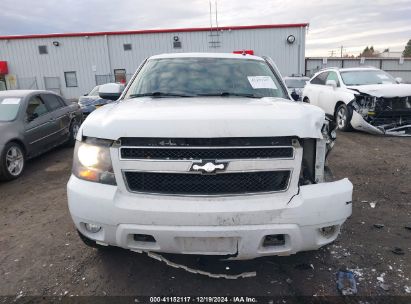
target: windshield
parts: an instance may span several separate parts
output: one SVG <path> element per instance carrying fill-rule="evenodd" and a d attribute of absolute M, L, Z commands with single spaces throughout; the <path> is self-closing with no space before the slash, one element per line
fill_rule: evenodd
<path fill-rule="evenodd" d="M 15 119 L 17 115 L 20 105 L 21 98 L 7 97 L 0 97 L 0 121 L 11 121 Z"/>
<path fill-rule="evenodd" d="M 289 88 L 304 88 L 306 84 L 306 81 L 310 80 L 308 79 L 285 79 L 286 86 Z"/>
<path fill-rule="evenodd" d="M 283 90 L 277 79 L 265 61 L 254 60 L 219 58 L 168 58 L 164 59 L 153 59 L 148 61 L 143 67 L 131 85 L 124 98 L 131 98 L 141 96 L 184 96 L 188 97 L 209 95 L 214 96 L 222 95 L 223 96 L 240 96 L 260 98 L 261 97 L 280 97 L 287 98 L 287 94 Z"/>
<path fill-rule="evenodd" d="M 395 79 L 387 73 L 381 70 L 354 70 L 352 71 L 342 71 L 341 74 L 342 79 L 345 85 L 350 86 L 362 85 L 383 84 L 392 84 L 396 83 Z"/>
<path fill-rule="evenodd" d="M 99 86 L 97 86 L 94 88 L 93 89 L 88 95 L 89 96 L 98 96 L 98 94 Z"/>

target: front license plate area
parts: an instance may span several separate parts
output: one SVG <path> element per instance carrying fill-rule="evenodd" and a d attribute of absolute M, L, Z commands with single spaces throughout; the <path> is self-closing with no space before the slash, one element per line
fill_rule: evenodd
<path fill-rule="evenodd" d="M 237 238 L 231 237 L 177 237 L 176 240 L 180 247 L 182 252 L 186 254 L 201 254 L 216 255 L 220 255 L 237 254 L 237 245 L 238 241 Z"/>

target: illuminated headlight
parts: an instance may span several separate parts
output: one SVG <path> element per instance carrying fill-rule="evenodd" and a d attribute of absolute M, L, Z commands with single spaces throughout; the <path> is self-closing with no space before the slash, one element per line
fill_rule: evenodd
<path fill-rule="evenodd" d="M 106 184 L 116 185 L 116 182 L 112 166 L 112 163 L 110 155 L 110 151 L 111 141 L 96 139 L 88 139 L 83 142 L 77 141 L 75 147 L 74 152 L 72 173 L 77 177 L 84 180 Z"/>

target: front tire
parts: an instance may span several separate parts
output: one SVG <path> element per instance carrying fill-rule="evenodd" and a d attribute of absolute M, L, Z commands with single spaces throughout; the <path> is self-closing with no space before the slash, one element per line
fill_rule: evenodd
<path fill-rule="evenodd" d="M 24 150 L 20 144 L 13 142 L 9 142 L 11 143 L 6 144 L 0 156 L 0 180 L 7 181 L 15 179 L 22 175 L 25 167 L 25 155 Z"/>
<path fill-rule="evenodd" d="M 335 113 L 335 119 L 337 126 L 338 129 L 342 131 L 346 132 L 351 130 L 351 124 L 350 126 L 351 116 L 349 110 L 345 104 L 341 104 L 337 109 Z"/>

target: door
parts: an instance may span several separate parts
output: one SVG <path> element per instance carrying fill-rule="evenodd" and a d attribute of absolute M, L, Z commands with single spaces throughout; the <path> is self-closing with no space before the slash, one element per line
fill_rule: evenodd
<path fill-rule="evenodd" d="M 42 94 L 41 96 L 45 103 L 48 109 L 51 113 L 53 118 L 53 134 L 51 140 L 54 144 L 58 144 L 63 142 L 67 140 L 69 135 L 69 129 L 70 119 L 68 109 L 64 101 L 60 97 L 53 94 Z"/>
<path fill-rule="evenodd" d="M 319 74 L 314 78 L 310 81 L 310 85 L 307 85 L 304 91 L 306 96 L 309 98 L 311 104 L 318 106 L 320 106 L 319 100 L 319 96 L 324 88 L 325 86 L 325 81 L 329 72 L 327 71 L 328 72 L 323 72 Z"/>
<path fill-rule="evenodd" d="M 36 155 L 49 148 L 49 147 L 52 142 L 49 135 L 53 133 L 53 118 L 52 113 L 50 113 L 43 100 L 39 95 L 34 95 L 29 98 L 26 109 L 25 128 L 25 139 L 29 146 L 29 155 Z"/>
<path fill-rule="evenodd" d="M 333 87 L 328 85 L 324 85 L 322 90 L 321 90 L 319 95 L 318 98 L 319 105 L 327 114 L 334 115 L 335 105 L 337 105 L 340 88 L 340 81 L 339 81 L 337 73 L 334 71 L 329 71 L 329 72 L 326 79 L 325 78 L 325 83 L 329 80 L 333 80 L 337 83 L 337 87 Z"/>

